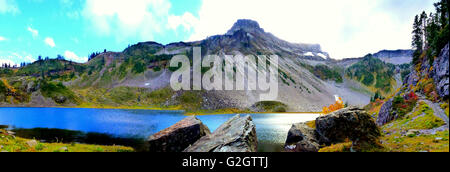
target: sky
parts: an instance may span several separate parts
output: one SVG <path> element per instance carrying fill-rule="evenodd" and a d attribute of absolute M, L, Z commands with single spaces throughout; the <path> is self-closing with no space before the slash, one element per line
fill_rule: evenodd
<path fill-rule="evenodd" d="M 257 21 L 262 28 L 280 38 L 293 43 L 316 43 L 321 45 L 323 50 L 329 53 L 332 58 L 339 59 L 353 57 L 359 57 L 385 49 L 410 49 L 411 42 L 412 23 L 415 15 L 424 10 L 428 12 L 434 11 L 433 3 L 438 0 L 285 0 L 0 0 L 0 63 L 20 64 L 22 62 L 34 62 L 38 56 L 54 58 L 59 54 L 73 61 L 80 62 L 85 62 L 90 53 L 106 49 L 110 51 L 121 51 L 130 45 L 146 41 L 153 41 L 165 44 L 173 42 L 202 40 L 209 36 L 226 33 L 238 19 L 251 19 Z"/>

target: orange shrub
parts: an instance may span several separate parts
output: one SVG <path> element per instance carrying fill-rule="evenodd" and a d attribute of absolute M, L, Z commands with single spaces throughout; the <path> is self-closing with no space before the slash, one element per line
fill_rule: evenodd
<path fill-rule="evenodd" d="M 323 115 L 328 114 L 332 112 L 336 111 L 345 107 L 344 102 L 343 104 L 342 98 L 339 97 L 337 101 L 333 104 L 328 107 L 323 107 L 322 115 L 323 113 Z"/>

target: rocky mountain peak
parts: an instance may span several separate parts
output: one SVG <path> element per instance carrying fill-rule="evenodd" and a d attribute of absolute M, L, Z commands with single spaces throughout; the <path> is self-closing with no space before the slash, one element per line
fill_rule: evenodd
<path fill-rule="evenodd" d="M 246 19 L 239 19 L 227 33 L 227 35 L 231 35 L 237 31 L 242 30 L 246 31 L 247 32 L 253 33 L 260 32 L 264 32 L 264 30 L 259 26 L 258 22 L 252 20 Z"/>

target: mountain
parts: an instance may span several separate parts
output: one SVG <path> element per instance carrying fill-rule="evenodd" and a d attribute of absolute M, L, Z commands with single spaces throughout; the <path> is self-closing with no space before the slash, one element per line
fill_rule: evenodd
<path fill-rule="evenodd" d="M 330 58 L 328 54 L 321 50 L 321 45 L 314 44 L 291 43 L 280 39 L 262 29 L 256 21 L 248 20 L 238 20 L 228 32 L 222 35 L 215 35 L 200 41 L 190 42 L 181 42 L 164 45 L 156 42 L 142 42 L 128 47 L 122 52 L 105 52 L 92 57 L 88 62 L 81 64 L 60 59 L 42 60 L 18 69 L 0 69 L 0 76 L 4 80 L 0 84 L 0 106 L 53 106 L 143 108 L 183 109 L 190 111 L 213 111 L 227 109 L 232 109 L 256 111 L 289 111 L 302 112 L 321 111 L 324 106 L 334 103 L 335 95 L 339 95 L 348 105 L 364 105 L 369 103 L 371 97 L 377 90 L 361 83 L 362 79 L 345 76 L 349 68 L 365 58 L 338 61 Z M 259 101 L 259 95 L 264 92 L 258 91 L 173 91 L 169 86 L 170 76 L 175 69 L 168 67 L 170 59 L 175 55 L 182 54 L 192 58 L 193 51 L 192 47 L 202 47 L 202 56 L 209 55 L 279 55 L 279 94 L 276 102 Z M 381 63 L 382 67 L 371 72 L 376 73 L 380 70 L 385 70 L 389 68 L 389 72 L 400 73 L 390 67 L 385 67 L 386 63 Z M 257 64 L 250 64 L 252 68 Z M 243 65 L 243 61 L 238 64 Z"/>
<path fill-rule="evenodd" d="M 373 57 L 378 58 L 383 61 L 387 63 L 396 64 L 394 65 L 408 64 L 412 62 L 413 54 L 413 50 L 383 50 L 374 54 L 373 53 Z"/>

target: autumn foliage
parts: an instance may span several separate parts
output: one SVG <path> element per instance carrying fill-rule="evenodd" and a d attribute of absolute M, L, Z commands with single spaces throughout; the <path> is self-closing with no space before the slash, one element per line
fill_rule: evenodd
<path fill-rule="evenodd" d="M 323 107 L 322 115 L 323 113 L 323 115 L 328 114 L 332 112 L 336 111 L 345 107 L 345 106 L 341 97 L 338 97 L 335 103 L 331 105 L 328 107 Z"/>

